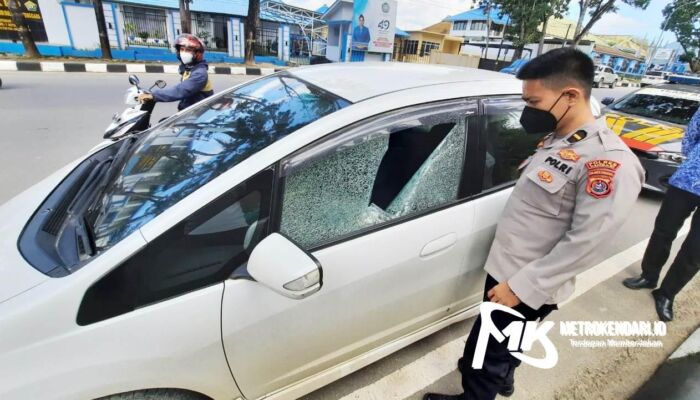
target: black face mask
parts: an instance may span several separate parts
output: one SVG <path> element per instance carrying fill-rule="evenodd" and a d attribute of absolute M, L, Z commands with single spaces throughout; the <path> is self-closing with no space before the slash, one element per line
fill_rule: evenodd
<path fill-rule="evenodd" d="M 552 132 L 555 130 L 559 122 L 568 112 L 571 107 L 569 106 L 561 118 L 557 119 L 551 112 L 561 98 L 564 94 L 563 92 L 552 106 L 547 111 L 528 106 L 525 107 L 521 115 L 520 122 L 523 127 L 528 134 L 536 134 L 540 135 Z"/>

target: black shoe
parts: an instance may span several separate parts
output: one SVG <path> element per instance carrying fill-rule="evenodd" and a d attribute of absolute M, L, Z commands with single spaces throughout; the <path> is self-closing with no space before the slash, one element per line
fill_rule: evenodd
<path fill-rule="evenodd" d="M 513 374 L 509 373 L 509 374 L 506 378 L 506 383 L 499 389 L 498 393 L 502 396 L 506 397 L 510 397 L 514 392 L 514 385 Z M 464 369 L 464 362 L 462 357 L 458 361 L 458 370 L 462 373 Z M 514 368 L 513 371 L 514 373 Z"/>
<path fill-rule="evenodd" d="M 623 285 L 628 288 L 636 290 L 641 289 L 653 289 L 657 287 L 657 282 L 649 280 L 643 276 L 633 278 L 628 278 L 623 281 Z"/>
<path fill-rule="evenodd" d="M 670 299 L 663 294 L 659 290 L 655 290 L 651 292 L 655 300 L 655 307 L 658 315 L 661 321 L 671 321 L 673 318 L 673 312 L 672 308 L 673 304 L 673 300 Z"/>
<path fill-rule="evenodd" d="M 423 400 L 466 400 L 466 398 L 463 394 L 453 395 L 449 395 L 433 393 L 428 393 L 424 395 Z"/>

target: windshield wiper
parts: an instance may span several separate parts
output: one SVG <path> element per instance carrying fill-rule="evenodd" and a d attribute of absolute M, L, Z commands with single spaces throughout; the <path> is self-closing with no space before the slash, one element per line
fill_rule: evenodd
<path fill-rule="evenodd" d="M 95 206 L 103 195 L 114 175 L 116 170 L 121 166 L 128 151 L 138 139 L 136 136 L 131 136 L 124 139 L 124 142 L 113 157 L 111 162 L 106 170 L 102 175 L 100 180 L 97 186 L 91 201 L 86 209 L 85 214 L 93 214 Z"/>

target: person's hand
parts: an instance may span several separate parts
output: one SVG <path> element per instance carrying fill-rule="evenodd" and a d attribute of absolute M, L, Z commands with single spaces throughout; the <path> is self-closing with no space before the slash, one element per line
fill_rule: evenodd
<path fill-rule="evenodd" d="M 148 93 L 142 93 L 138 95 L 138 99 L 139 103 L 143 103 L 142 104 L 149 101 L 153 101 L 154 98 L 152 94 Z"/>
<path fill-rule="evenodd" d="M 486 293 L 490 301 L 495 303 L 504 305 L 511 308 L 516 306 L 521 303 L 520 299 L 513 293 L 509 286 L 507 282 L 503 281 L 492 288 Z"/>

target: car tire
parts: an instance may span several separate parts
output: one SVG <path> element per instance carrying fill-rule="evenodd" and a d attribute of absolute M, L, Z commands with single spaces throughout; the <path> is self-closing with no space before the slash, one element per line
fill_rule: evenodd
<path fill-rule="evenodd" d="M 612 89 L 616 86 L 617 82 L 616 80 L 612 82 L 611 81 L 609 88 Z"/>
<path fill-rule="evenodd" d="M 96 400 L 210 400 L 210 398 L 204 395 L 194 392 L 185 390 L 173 389 L 149 389 L 137 391 L 128 392 L 106 396 Z"/>

